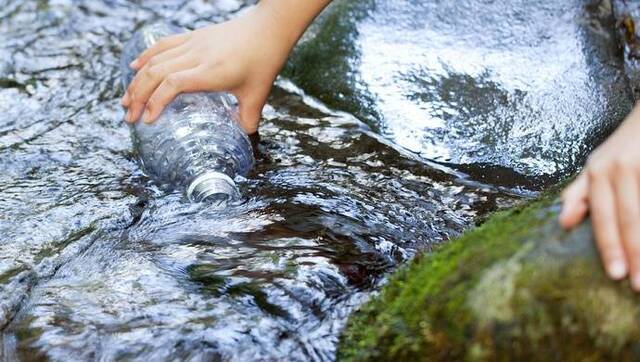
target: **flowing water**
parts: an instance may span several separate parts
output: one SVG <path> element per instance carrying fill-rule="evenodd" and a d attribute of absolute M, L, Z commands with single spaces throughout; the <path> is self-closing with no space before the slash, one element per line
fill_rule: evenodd
<path fill-rule="evenodd" d="M 182 194 L 166 194 L 144 176 L 134 158 L 128 128 L 122 121 L 118 65 L 122 45 L 137 26 L 163 18 L 189 28 L 235 16 L 251 4 L 236 1 L 0 0 L 0 287 L 0 355 L 3 359 L 102 360 L 128 359 L 151 360 L 272 359 L 333 360 L 338 336 L 348 314 L 382 284 L 386 275 L 421 250 L 426 250 L 470 227 L 490 211 L 509 206 L 536 193 L 528 184 L 492 182 L 473 175 L 473 167 L 458 168 L 447 163 L 436 163 L 396 145 L 351 114 L 330 109 L 286 79 L 279 79 L 264 113 L 260 139 L 256 141 L 257 165 L 246 182 L 240 184 L 244 200 L 222 211 L 186 202 Z M 627 94 L 602 95 L 595 91 L 597 103 Z M 565 39 L 575 51 L 576 39 Z M 584 73 L 590 73 L 589 65 L 580 63 Z"/>

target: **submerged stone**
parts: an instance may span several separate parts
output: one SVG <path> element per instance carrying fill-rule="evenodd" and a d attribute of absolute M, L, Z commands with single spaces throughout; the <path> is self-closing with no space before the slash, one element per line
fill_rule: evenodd
<path fill-rule="evenodd" d="M 590 225 L 587 221 L 570 233 L 561 230 L 557 222 L 557 205 L 548 197 L 526 207 L 496 214 L 480 227 L 463 235 L 432 255 L 422 257 L 398 273 L 377 297 L 352 317 L 343 336 L 339 356 L 344 360 L 375 360 L 380 358 L 399 360 L 607 360 L 637 360 L 640 356 L 640 307 L 638 296 L 632 292 L 627 282 L 614 282 L 608 279 L 601 266 L 593 241 Z"/>
<path fill-rule="evenodd" d="M 427 159 L 454 166 L 476 178 L 494 184 L 531 187 L 548 185 L 575 170 L 593 147 L 609 133 L 628 112 L 632 104 L 630 92 L 624 76 L 622 59 L 616 44 L 611 5 L 606 1 L 589 1 L 535 2 L 520 0 L 433 2 L 368 0 L 335 2 L 304 37 L 291 58 L 284 74 L 312 95 L 333 107 L 350 113 L 374 126 L 384 136 Z"/>

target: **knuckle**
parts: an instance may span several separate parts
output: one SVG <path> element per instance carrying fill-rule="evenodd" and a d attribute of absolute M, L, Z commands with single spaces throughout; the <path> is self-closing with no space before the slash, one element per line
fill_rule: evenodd
<path fill-rule="evenodd" d="M 146 66 L 142 72 L 142 76 L 145 77 L 151 77 L 153 76 L 152 72 L 153 72 L 150 66 Z"/>
<path fill-rule="evenodd" d="M 154 56 L 150 58 L 147 63 L 150 66 L 148 67 L 152 67 L 152 68 L 158 65 L 159 64 L 159 60 L 157 56 Z"/>
<path fill-rule="evenodd" d="M 152 79 L 156 79 L 159 76 L 160 72 L 159 66 L 149 66 L 145 71 L 145 76 Z"/>
<path fill-rule="evenodd" d="M 175 74 L 170 74 L 170 75 L 166 77 L 165 81 L 167 86 L 173 89 L 178 89 L 181 85 L 181 78 L 179 75 Z"/>
<path fill-rule="evenodd" d="M 152 96 L 147 102 L 145 107 L 149 110 L 155 110 L 157 103 L 154 96 Z"/>
<path fill-rule="evenodd" d="M 625 246 L 624 248 L 631 257 L 631 259 L 637 261 L 635 262 L 640 262 L 640 239 L 639 241 L 637 237 L 631 237 L 626 240 L 625 241 Z"/>

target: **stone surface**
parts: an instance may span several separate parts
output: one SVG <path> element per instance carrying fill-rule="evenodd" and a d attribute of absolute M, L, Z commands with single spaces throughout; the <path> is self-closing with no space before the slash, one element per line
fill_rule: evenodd
<path fill-rule="evenodd" d="M 626 281 L 617 283 L 610 281 L 603 272 L 594 245 L 589 222 L 585 223 L 572 232 L 561 231 L 556 221 L 558 207 L 550 196 L 532 205 L 495 215 L 482 226 L 465 234 L 433 254 L 420 258 L 397 274 L 376 299 L 366 305 L 350 321 L 343 337 L 339 356 L 344 360 L 514 360 L 637 360 L 640 356 L 640 307 L 638 296 L 632 292 Z"/>
<path fill-rule="evenodd" d="M 611 7 L 608 2 L 578 0 L 554 2 L 464 0 L 452 2 L 367 0 L 335 2 L 306 35 L 291 59 L 284 73 L 306 91 L 331 106 L 351 113 L 373 126 L 378 132 L 399 145 L 418 154 L 423 158 L 454 166 L 475 178 L 495 184 L 513 185 L 526 179 L 531 187 L 549 185 L 574 171 L 581 164 L 591 149 L 611 131 L 631 108 L 631 95 L 624 76 L 620 52 L 616 45 Z"/>

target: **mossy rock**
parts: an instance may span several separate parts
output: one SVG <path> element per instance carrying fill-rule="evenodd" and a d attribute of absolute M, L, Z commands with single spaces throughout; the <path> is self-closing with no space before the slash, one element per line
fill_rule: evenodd
<path fill-rule="evenodd" d="M 364 306 L 352 316 L 342 336 L 338 355 L 340 360 L 519 360 L 640 360 L 640 301 L 626 282 L 612 282 L 604 273 L 595 247 L 589 221 L 569 233 L 561 230 L 557 222 L 557 203 L 550 196 L 524 207 L 496 214 L 481 226 L 452 241 L 435 253 L 422 256 L 396 274 L 378 296 Z"/>

